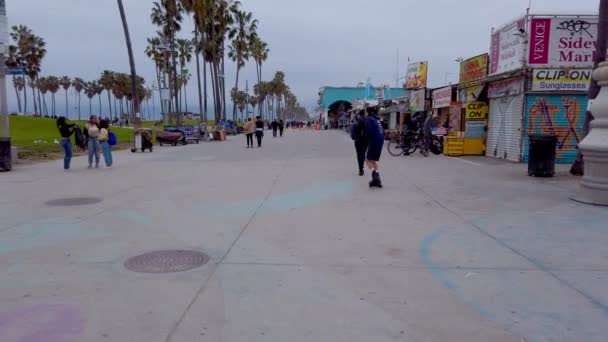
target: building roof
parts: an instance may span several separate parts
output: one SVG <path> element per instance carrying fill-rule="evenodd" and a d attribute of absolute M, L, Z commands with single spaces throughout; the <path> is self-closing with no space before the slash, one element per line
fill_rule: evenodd
<path fill-rule="evenodd" d="M 377 100 L 376 91 L 377 88 L 371 88 L 371 97 L 370 92 L 367 87 L 322 87 L 319 93 L 319 103 L 324 109 L 328 109 L 333 104 L 340 101 L 345 101 L 353 104 L 355 100 L 362 100 L 366 99 L 373 100 Z M 402 88 L 386 88 L 384 91 L 384 95 L 385 99 L 393 99 L 405 96 L 405 90 Z"/>

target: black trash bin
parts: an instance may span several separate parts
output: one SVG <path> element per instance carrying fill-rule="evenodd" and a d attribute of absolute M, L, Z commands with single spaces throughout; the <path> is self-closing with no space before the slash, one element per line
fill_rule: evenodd
<path fill-rule="evenodd" d="M 10 171 L 12 168 L 11 141 L 10 138 L 0 138 L 0 171 Z"/>
<path fill-rule="evenodd" d="M 553 177 L 555 173 L 555 162 L 557 139 L 556 135 L 529 135 L 529 149 L 528 172 L 528 176 L 543 177 Z"/>

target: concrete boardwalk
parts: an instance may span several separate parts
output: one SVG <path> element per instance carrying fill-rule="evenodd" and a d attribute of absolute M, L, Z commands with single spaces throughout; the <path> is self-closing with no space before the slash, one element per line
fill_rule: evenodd
<path fill-rule="evenodd" d="M 383 154 L 383 174 L 386 189 L 370 192 L 366 179 L 356 176 L 352 144 L 342 132 L 289 132 L 283 140 L 267 137 L 264 149 L 246 150 L 243 136 L 224 143 L 158 148 L 151 154 L 116 153 L 114 169 L 86 170 L 84 158 L 74 159 L 72 172 L 62 172 L 61 161 L 17 167 L 15 171 L 0 175 L 0 342 L 68 342 L 85 341 L 150 342 L 205 341 L 246 342 L 261 341 L 318 342 L 453 341 L 474 342 L 607 341 L 608 331 L 608 209 L 581 205 L 568 200 L 578 181 L 563 175 L 549 181 L 525 177 L 525 166 L 480 158 L 454 159 L 441 156 L 396 158 Z M 187 272 L 166 274 L 137 274 L 123 267 L 126 259 L 146 252 L 171 249 L 190 249 L 205 252 L 212 260 L 204 266 Z M 101 198 L 102 202 L 76 207 L 48 206 L 50 200 L 84 196 Z"/>

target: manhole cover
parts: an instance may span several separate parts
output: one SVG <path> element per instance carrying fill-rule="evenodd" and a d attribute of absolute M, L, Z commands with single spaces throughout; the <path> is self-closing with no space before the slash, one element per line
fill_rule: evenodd
<path fill-rule="evenodd" d="M 139 273 L 151 273 L 156 274 L 181 272 L 188 271 L 203 266 L 209 261 L 209 257 L 203 253 L 194 251 L 176 250 L 170 250 L 168 251 L 157 251 L 148 253 L 130 258 L 124 264 L 127 269 Z"/>
<path fill-rule="evenodd" d="M 72 198 L 65 198 L 50 200 L 46 202 L 46 205 L 51 206 L 80 206 L 89 205 L 101 202 L 102 200 L 101 198 L 93 197 L 76 197 Z"/>

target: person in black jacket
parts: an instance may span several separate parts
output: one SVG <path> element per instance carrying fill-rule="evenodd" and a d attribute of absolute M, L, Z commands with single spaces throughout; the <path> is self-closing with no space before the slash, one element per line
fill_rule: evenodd
<path fill-rule="evenodd" d="M 255 124 L 256 128 L 256 132 L 255 132 L 258 145 L 258 148 L 261 148 L 262 144 L 262 140 L 264 135 L 264 119 L 263 121 L 259 115 L 258 117 L 257 115 Z"/>
<path fill-rule="evenodd" d="M 280 136 L 281 137 L 283 137 L 285 126 L 285 122 L 281 119 L 278 124 L 279 126 L 278 125 Z"/>
<path fill-rule="evenodd" d="M 271 125 L 273 133 L 273 137 L 277 138 L 277 133 L 279 125 L 276 119 L 274 119 L 271 123 Z"/>
<path fill-rule="evenodd" d="M 383 187 L 378 170 L 379 170 L 379 162 L 384 142 L 384 131 L 379 118 L 377 115 L 377 109 L 373 108 L 369 108 L 366 123 L 366 135 L 368 142 L 368 146 L 366 158 L 367 165 L 372 171 L 372 179 L 369 184 L 370 187 L 376 187 L 381 188 Z"/>
<path fill-rule="evenodd" d="M 71 136 L 74 134 L 75 124 L 68 124 L 65 117 L 59 117 L 56 122 L 59 132 L 61 136 L 61 145 L 65 152 L 64 159 L 64 170 L 69 170 L 71 162 L 72 154 L 72 149 Z"/>
<path fill-rule="evenodd" d="M 354 141 L 356 151 L 359 170 L 359 175 L 364 177 L 364 171 L 365 155 L 368 147 L 368 143 L 366 135 L 365 118 L 365 111 L 361 110 L 357 116 L 354 122 L 351 127 L 351 137 Z"/>

